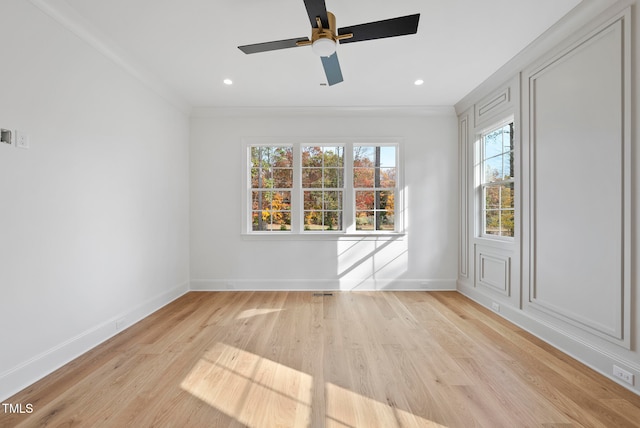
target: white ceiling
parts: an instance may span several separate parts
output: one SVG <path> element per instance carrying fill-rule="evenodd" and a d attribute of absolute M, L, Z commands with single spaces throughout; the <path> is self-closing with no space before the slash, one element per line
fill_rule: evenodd
<path fill-rule="evenodd" d="M 151 73 L 179 99 L 191 107 L 258 106 L 452 106 L 578 4 L 580 0 L 327 0 L 327 9 L 337 15 L 337 28 L 421 12 L 418 34 L 342 45 L 337 48 L 345 82 L 329 87 L 320 85 L 325 79 L 320 59 L 304 47 L 246 55 L 236 48 L 240 45 L 310 36 L 309 22 L 303 0 L 56 0 L 51 6 L 71 10 L 99 42 L 120 52 Z M 222 84 L 225 77 L 234 80 L 232 87 Z M 418 77 L 426 83 L 419 87 L 412 84 Z"/>

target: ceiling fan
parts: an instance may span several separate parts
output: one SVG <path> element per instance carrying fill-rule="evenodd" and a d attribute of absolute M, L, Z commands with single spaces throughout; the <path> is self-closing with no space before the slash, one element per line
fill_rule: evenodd
<path fill-rule="evenodd" d="M 320 56 L 329 86 L 342 82 L 343 78 L 335 47 L 340 43 L 350 43 L 368 40 L 413 34 L 417 33 L 420 14 L 416 14 L 357 25 L 345 27 L 336 30 L 336 20 L 334 15 L 326 10 L 325 0 L 304 0 L 312 29 L 311 39 L 303 37 L 239 46 L 240 50 L 247 54 L 311 45 L 314 52 Z"/>

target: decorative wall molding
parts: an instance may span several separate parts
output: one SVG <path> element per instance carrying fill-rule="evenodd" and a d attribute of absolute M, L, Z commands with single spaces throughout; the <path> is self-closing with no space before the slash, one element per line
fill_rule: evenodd
<path fill-rule="evenodd" d="M 455 108 L 461 119 L 469 109 L 501 93 L 509 76 L 523 78 L 512 85 L 516 123 L 519 119 L 520 152 L 516 152 L 516 163 L 521 169 L 521 176 L 516 178 L 516 205 L 520 211 L 511 261 L 511 297 L 504 296 L 487 277 L 501 277 L 504 262 L 499 262 L 509 250 L 502 242 L 487 241 L 468 233 L 475 251 L 470 256 L 470 278 L 459 275 L 457 290 L 488 308 L 500 303 L 500 315 L 639 395 L 640 383 L 630 386 L 612 377 L 612 367 L 615 363 L 640 377 L 640 364 L 638 358 L 638 295 L 632 293 L 634 263 L 638 258 L 631 241 L 637 238 L 637 212 L 633 212 L 631 204 L 637 191 L 637 153 L 632 152 L 632 134 L 638 128 L 631 102 L 639 93 L 631 65 L 640 51 L 632 32 L 640 16 L 637 1 L 609 1 L 611 7 L 599 15 L 582 15 L 579 26 L 562 24 L 535 42 L 535 48 L 526 50 L 457 104 Z M 585 61 L 579 58 L 579 47 L 590 49 L 603 37 L 617 32 L 619 37 L 602 49 L 606 56 L 598 59 L 595 53 Z M 612 221 L 591 218 L 594 195 L 602 195 L 612 208 L 600 216 Z M 481 263 L 496 263 L 490 276 L 480 270 Z M 570 208 L 555 206 L 567 197 L 561 193 L 563 188 L 568 190 Z M 556 74 L 555 68 L 576 61 L 573 69 Z M 554 220 L 554 211 L 561 213 L 566 229 Z M 579 232 L 578 240 L 566 235 L 567 229 Z M 572 138 L 580 144 L 562 146 L 566 138 Z M 471 131 L 473 136 L 492 124 L 488 123 Z M 540 153 L 542 136 L 551 142 Z M 537 90 L 547 91 L 543 107 Z M 473 207 L 459 216 L 475 216 Z M 480 254 L 500 255 L 496 261 Z M 570 249 L 558 250 L 566 242 L 571 242 Z M 470 175 L 474 171 L 472 162 L 467 167 Z M 475 189 L 470 181 L 469 192 Z M 558 153 L 564 147 L 567 153 Z M 556 159 L 569 159 L 568 163 Z"/>
<path fill-rule="evenodd" d="M 581 3 L 543 34 L 468 94 L 455 105 L 456 114 L 460 114 L 470 108 L 489 93 L 494 91 L 501 83 L 530 65 L 534 61 L 551 51 L 559 44 L 570 38 L 579 30 L 603 13 L 610 13 L 605 10 L 611 7 L 617 8 L 628 7 L 632 0 L 617 1 L 613 0 L 582 0 Z"/>
<path fill-rule="evenodd" d="M 469 199 L 469 135 L 470 129 L 469 118 L 469 114 L 465 114 L 459 118 L 459 211 L 460 215 L 459 226 L 459 276 L 467 278 L 469 275 L 469 211 L 468 207 Z"/>
<path fill-rule="evenodd" d="M 527 174 L 525 225 L 529 232 L 524 243 L 526 270 L 522 272 L 528 296 L 525 308 L 536 312 L 540 318 L 570 329 L 580 329 L 629 349 L 631 338 L 631 193 L 630 99 L 631 95 L 630 13 L 628 9 L 583 35 L 580 39 L 547 57 L 525 72 L 528 133 Z M 569 170 L 563 167 L 563 160 L 582 152 Z M 576 213 L 562 222 L 556 221 L 557 212 Z M 584 203 L 596 197 L 599 202 L 585 211 Z M 595 167 L 602 171 L 617 171 L 618 174 L 596 174 Z M 564 188 L 571 190 L 571 198 L 566 197 Z"/>
<path fill-rule="evenodd" d="M 499 254 L 481 246 L 476 246 L 476 267 L 477 271 L 476 282 L 476 286 L 480 286 L 507 296 L 511 296 L 511 257 L 503 254 Z"/>
<path fill-rule="evenodd" d="M 474 124 L 476 128 L 485 124 L 490 124 L 490 121 L 498 119 L 501 114 L 508 110 L 513 109 L 512 89 L 511 86 L 506 86 L 484 98 L 474 105 Z"/>

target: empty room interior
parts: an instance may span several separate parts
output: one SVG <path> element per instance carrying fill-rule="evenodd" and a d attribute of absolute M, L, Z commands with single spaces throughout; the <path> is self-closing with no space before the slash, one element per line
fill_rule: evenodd
<path fill-rule="evenodd" d="M 640 79 L 640 14 L 637 0 L 405 0 L 401 1 L 329 0 L 216 1 L 196 0 L 3 0 L 0 4 L 0 329 L 0 427 L 29 426 L 358 427 L 640 427 L 640 173 Z"/>

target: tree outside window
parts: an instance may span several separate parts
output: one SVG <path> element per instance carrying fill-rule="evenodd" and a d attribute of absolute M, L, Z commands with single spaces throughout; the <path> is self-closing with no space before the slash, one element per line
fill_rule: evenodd
<path fill-rule="evenodd" d="M 482 135 L 481 142 L 481 174 L 482 208 L 482 234 L 490 236 L 513 237 L 515 228 L 514 218 L 514 143 L 513 122 L 507 124 Z"/>
<path fill-rule="evenodd" d="M 302 147 L 302 166 L 301 175 L 303 199 L 304 231 L 343 230 L 343 202 L 344 180 L 344 147 L 310 146 L 312 147 Z"/>
<path fill-rule="evenodd" d="M 251 150 L 251 175 L 252 209 L 252 231 L 291 231 L 291 193 L 293 186 L 293 156 L 292 147 L 253 146 Z"/>
<path fill-rule="evenodd" d="M 355 146 L 354 150 L 353 163 L 353 178 L 355 194 L 355 208 L 356 230 L 395 230 L 395 202 L 397 175 L 396 146 Z"/>
<path fill-rule="evenodd" d="M 398 193 L 398 147 L 396 143 L 374 144 L 359 144 L 346 142 L 338 144 L 306 144 L 302 141 L 289 144 L 256 144 L 248 145 L 247 177 L 249 181 L 246 201 L 248 209 L 247 231 L 256 232 L 308 234 L 398 232 L 399 226 L 397 213 Z"/>

